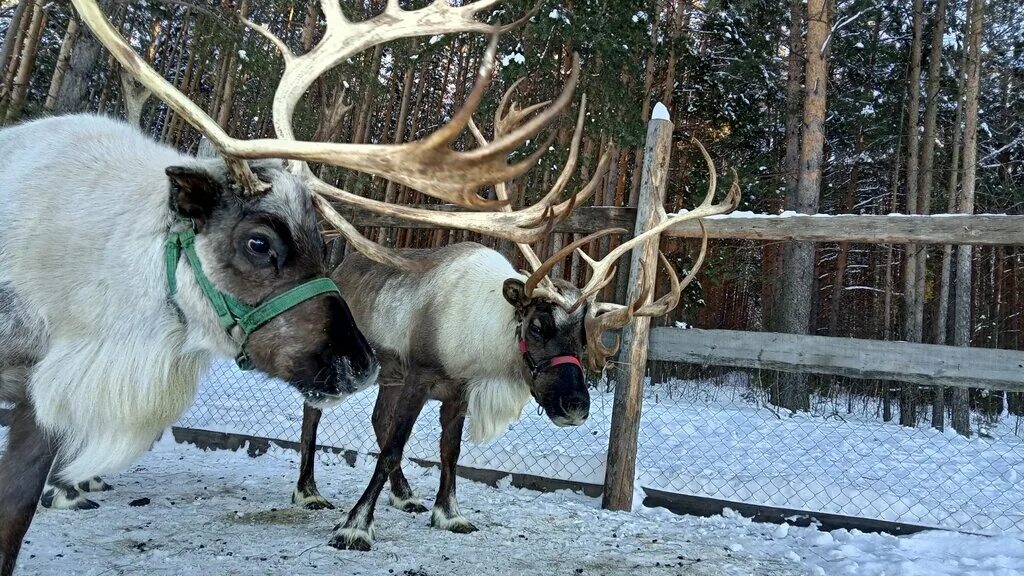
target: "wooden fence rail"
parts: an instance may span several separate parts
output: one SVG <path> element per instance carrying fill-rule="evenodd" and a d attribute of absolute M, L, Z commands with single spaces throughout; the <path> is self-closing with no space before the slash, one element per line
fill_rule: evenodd
<path fill-rule="evenodd" d="M 1024 391 L 1024 351 L 982 348 L 969 348 L 915 343 L 815 336 L 723 330 L 684 329 L 661 327 L 651 329 L 649 359 L 693 364 L 829 374 L 857 378 L 891 380 L 927 385 L 984 388 L 1013 391 Z"/>
<path fill-rule="evenodd" d="M 745 213 L 705 219 L 709 238 L 773 241 L 799 240 L 821 242 L 846 242 L 872 244 L 908 244 L 1024 245 L 1024 216 L 1008 215 L 944 215 L 922 216 L 892 215 L 840 215 L 836 216 L 808 215 L 775 216 Z M 636 208 L 604 207 L 579 207 L 553 230 L 557 232 L 587 234 L 609 227 L 621 227 L 633 232 L 637 213 Z M 339 211 L 357 226 L 434 229 L 433 225 L 416 223 L 339 206 Z M 661 236 L 700 238 L 700 226 L 694 221 L 684 221 L 666 230 Z M 446 212 L 454 210 L 454 206 L 442 205 L 419 206 Z"/>

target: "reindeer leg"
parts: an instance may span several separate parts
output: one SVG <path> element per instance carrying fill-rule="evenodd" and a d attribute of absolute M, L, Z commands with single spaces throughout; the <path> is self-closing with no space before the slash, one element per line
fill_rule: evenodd
<path fill-rule="evenodd" d="M 23 539 L 32 521 L 46 478 L 54 459 L 56 446 L 35 421 L 32 406 L 25 400 L 13 409 L 7 449 L 0 459 L 0 576 L 12 576 Z"/>
<path fill-rule="evenodd" d="M 456 469 L 460 452 L 463 428 L 465 420 L 466 406 L 464 402 L 442 402 L 440 413 L 442 429 L 440 445 L 441 459 L 441 472 L 440 485 L 431 516 L 430 526 L 457 533 L 469 533 L 477 531 L 476 527 L 461 515 L 456 497 Z"/>
<path fill-rule="evenodd" d="M 379 389 L 372 420 L 379 447 L 383 449 L 386 443 L 390 425 L 394 417 L 393 413 L 400 397 L 402 387 L 383 385 Z M 401 461 L 397 466 L 388 477 L 391 489 L 389 496 L 389 503 L 394 507 L 400 510 L 411 513 L 422 513 L 428 511 L 421 499 L 416 497 L 402 471 Z"/>
<path fill-rule="evenodd" d="M 292 495 L 292 503 L 296 506 L 310 510 L 329 509 L 335 509 L 334 505 L 320 495 L 317 488 L 314 476 L 316 444 L 317 428 L 323 412 L 319 409 L 303 404 L 303 416 L 301 438 L 301 455 L 299 479 Z"/>
<path fill-rule="evenodd" d="M 404 448 L 411 434 L 413 426 L 426 401 L 427 390 L 419 386 L 410 370 L 401 389 L 388 440 L 382 448 L 370 483 L 359 500 L 349 514 L 343 525 L 336 526 L 330 545 L 336 548 L 365 551 L 370 549 L 373 539 L 373 517 L 375 505 L 389 475 L 400 463 Z"/>

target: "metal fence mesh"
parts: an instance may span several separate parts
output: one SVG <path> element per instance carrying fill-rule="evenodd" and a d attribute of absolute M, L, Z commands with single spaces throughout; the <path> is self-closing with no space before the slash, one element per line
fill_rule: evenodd
<path fill-rule="evenodd" d="M 771 407 L 750 373 L 730 372 L 718 377 L 693 380 L 669 379 L 646 386 L 637 458 L 637 485 L 662 491 L 746 503 L 987 533 L 1024 533 L 1024 435 L 1020 418 L 1005 411 L 985 418 L 974 414 L 976 428 L 984 432 L 969 439 L 923 425 L 912 428 L 882 421 L 877 397 L 814 397 L 811 412 L 791 414 Z M 603 482 L 614 393 L 604 380 L 593 388 L 589 421 L 577 428 L 557 428 L 530 403 L 505 434 L 486 446 L 464 442 L 460 465 L 595 484 Z M 195 406 L 180 420 L 179 426 L 298 441 L 301 422 L 301 400 L 284 383 L 253 373 L 241 373 L 230 363 L 217 363 L 203 381 Z M 325 412 L 317 443 L 367 454 L 377 449 L 370 419 L 376 395 L 374 387 Z M 404 456 L 437 461 L 440 429 L 437 403 L 430 402 L 418 421 Z"/>

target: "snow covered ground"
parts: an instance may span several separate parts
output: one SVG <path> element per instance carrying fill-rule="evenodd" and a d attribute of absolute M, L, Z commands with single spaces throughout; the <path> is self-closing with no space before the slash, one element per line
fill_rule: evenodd
<path fill-rule="evenodd" d="M 944 434 L 925 426 L 914 429 L 881 422 L 866 409 L 847 414 L 844 406 L 819 406 L 815 414 L 779 415 L 750 394 L 744 375 L 737 373 L 718 381 L 678 381 L 647 387 L 638 454 L 638 483 L 644 487 L 726 500 L 943 527 L 988 534 L 1012 533 L 1024 536 L 1024 438 L 1014 434 L 1012 417 L 989 430 L 989 436 L 965 439 L 951 432 Z M 464 443 L 461 465 L 599 484 L 603 481 L 613 395 L 594 391 L 590 418 L 583 427 L 561 430 L 536 413 L 532 402 L 525 408 L 522 420 L 496 441 L 483 447 Z M 237 371 L 232 364 L 217 364 L 202 386 L 196 403 L 179 425 L 291 440 L 298 440 L 301 418 L 300 400 L 281 382 Z M 369 419 L 376 392 L 372 388 L 324 414 L 318 443 L 367 452 L 377 450 Z M 438 406 L 431 402 L 419 420 L 405 455 L 430 460 L 438 459 Z"/>
<path fill-rule="evenodd" d="M 500 574 L 545 575 L 723 575 L 1018 576 L 1024 573 L 1024 542 L 1007 536 L 993 538 L 935 531 L 900 538 L 842 530 L 822 533 L 814 529 L 753 523 L 732 513 L 710 518 L 680 517 L 656 508 L 621 514 L 599 510 L 599 501 L 569 492 L 541 493 L 504 486 L 498 489 L 463 480 L 458 487 L 463 511 L 481 530 L 471 535 L 457 535 L 428 528 L 426 515 L 409 515 L 382 504 L 377 513 L 377 539 L 373 552 L 340 552 L 326 545 L 332 527 L 358 497 L 372 468 L 365 459 L 352 468 L 324 455 L 319 478 L 320 490 L 342 510 L 311 512 L 290 509 L 288 497 L 296 472 L 296 453 L 275 449 L 255 460 L 240 452 L 206 452 L 174 441 L 167 435 L 128 472 L 108 478 L 117 489 L 96 496 L 103 506 L 99 510 L 75 513 L 40 510 L 19 559 L 18 574 L 97 576 L 133 574 L 165 574 L 178 576 L 370 574 L 420 576 Z M 424 496 L 437 490 L 437 471 L 408 466 L 409 479 Z M 129 502 L 149 497 L 149 505 L 129 508 Z"/>

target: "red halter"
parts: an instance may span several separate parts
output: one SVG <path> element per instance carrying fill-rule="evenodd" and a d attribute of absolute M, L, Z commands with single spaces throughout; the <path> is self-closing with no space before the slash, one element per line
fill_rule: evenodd
<path fill-rule="evenodd" d="M 525 339 L 519 338 L 519 349 L 527 366 L 531 373 L 531 377 L 535 378 L 538 373 L 548 370 L 556 366 L 566 364 L 571 364 L 577 366 L 585 375 L 585 371 L 580 361 L 576 356 L 570 355 L 564 355 L 556 356 L 546 361 L 539 363 L 535 362 L 529 351 Z"/>

